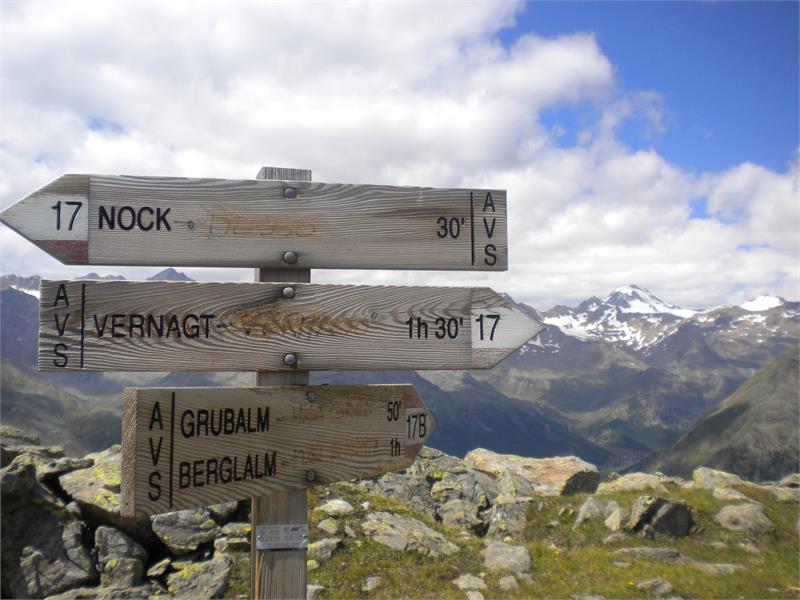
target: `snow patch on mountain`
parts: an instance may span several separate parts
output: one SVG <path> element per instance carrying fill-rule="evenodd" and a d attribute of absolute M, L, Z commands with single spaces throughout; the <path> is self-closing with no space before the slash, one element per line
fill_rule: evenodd
<path fill-rule="evenodd" d="M 664 301 L 645 289 L 635 285 L 630 285 L 616 289 L 606 298 L 605 302 L 616 306 L 621 312 L 643 314 L 671 314 L 683 318 L 689 318 L 700 311 L 684 308 Z"/>
<path fill-rule="evenodd" d="M 32 296 L 38 299 L 40 298 L 40 293 L 39 289 L 30 289 L 15 285 L 8 286 L 19 292 L 27 294 Z"/>
<path fill-rule="evenodd" d="M 776 296 L 766 295 L 761 295 L 754 299 L 740 305 L 740 308 L 750 312 L 759 312 L 771 309 L 786 303 L 782 298 Z"/>

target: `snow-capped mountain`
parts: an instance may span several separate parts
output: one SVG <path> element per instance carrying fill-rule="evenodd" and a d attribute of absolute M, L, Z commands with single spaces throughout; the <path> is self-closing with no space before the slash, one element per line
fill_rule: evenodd
<path fill-rule="evenodd" d="M 683 307 L 664 301 L 642 287 L 631 285 L 613 290 L 605 299 L 592 297 L 575 307 L 557 306 L 541 314 L 543 323 L 556 327 L 566 335 L 583 340 L 602 341 L 620 345 L 647 354 L 649 349 L 665 341 L 683 328 L 692 324 L 719 334 L 752 336 L 789 335 L 796 327 L 800 318 L 800 303 L 787 301 L 776 296 L 762 296 L 738 306 L 724 306 L 702 311 Z M 528 350 L 553 351 L 557 342 L 543 343 L 540 339 L 539 343 L 528 343 Z"/>

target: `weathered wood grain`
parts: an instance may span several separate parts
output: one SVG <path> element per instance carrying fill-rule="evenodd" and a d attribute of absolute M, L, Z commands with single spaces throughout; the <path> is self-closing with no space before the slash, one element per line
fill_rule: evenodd
<path fill-rule="evenodd" d="M 300 268 L 349 268 L 478 270 L 501 271 L 508 269 L 506 192 L 502 190 L 357 185 L 291 181 L 235 180 L 86 175 L 64 175 L 3 211 L 0 220 L 63 262 L 68 264 L 285 267 L 284 251 L 296 251 Z M 284 193 L 291 187 L 297 194 Z"/>
<path fill-rule="evenodd" d="M 283 361 L 287 352 L 297 355 L 296 370 L 474 369 L 491 367 L 541 330 L 541 326 L 489 288 L 457 288 L 292 284 L 296 296 L 287 300 L 281 293 L 286 284 L 264 283 L 137 282 L 117 281 L 42 281 L 40 302 L 39 369 L 45 371 L 72 370 L 100 371 L 291 370 Z"/>
<path fill-rule="evenodd" d="M 289 599 L 302 599 L 306 597 L 307 562 L 307 549 L 274 551 L 258 551 L 257 541 L 258 527 L 265 525 L 308 525 L 307 490 L 303 489 L 251 497 L 251 597 L 260 600 Z M 289 372 L 260 371 L 255 373 L 255 386 L 272 386 L 294 384 L 308 385 L 309 379 L 308 371 L 297 369 Z M 255 282 L 310 282 L 311 275 L 310 269 L 280 269 L 256 268 L 255 273 Z M 312 181 L 311 170 L 262 167 L 256 179 L 277 179 L 297 181 Z"/>
<path fill-rule="evenodd" d="M 314 472 L 313 485 L 371 476 L 408 467 L 416 457 L 435 424 L 411 385 L 377 385 L 373 386 L 295 386 L 244 388 L 131 388 L 124 393 L 122 477 L 122 514 L 127 516 L 156 514 L 277 492 L 306 489 L 309 485 L 309 470 Z"/>

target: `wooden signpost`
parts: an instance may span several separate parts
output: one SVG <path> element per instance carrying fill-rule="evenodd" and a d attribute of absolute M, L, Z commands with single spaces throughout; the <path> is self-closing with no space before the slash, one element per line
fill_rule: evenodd
<path fill-rule="evenodd" d="M 268 267 L 473 270 L 502 271 L 507 269 L 507 239 L 506 194 L 504 190 L 435 188 L 337 184 L 295 181 L 233 180 L 67 174 L 60 177 L 5 210 L 0 216 L 4 223 L 65 264 Z"/>
<path fill-rule="evenodd" d="M 541 330 L 541 326 L 500 295 L 487 288 L 456 288 L 328 285 L 313 284 L 88 281 L 42 281 L 38 368 L 44 371 L 73 370 L 160 371 L 168 364 L 170 370 L 284 370 L 290 367 L 316 370 L 473 369 L 490 368 Z"/>
<path fill-rule="evenodd" d="M 0 213 L 1 221 L 65 264 L 256 267 L 256 283 L 41 281 L 38 367 L 43 371 L 255 370 L 255 388 L 126 388 L 123 415 L 122 515 L 148 515 L 251 497 L 251 596 L 258 598 L 304 598 L 306 594 L 307 487 L 369 476 L 409 467 L 432 432 L 433 419 L 411 386 L 308 386 L 308 370 L 471 369 L 492 367 L 539 332 L 542 327 L 506 299 L 487 288 L 311 285 L 310 268 L 361 268 L 502 271 L 508 268 L 506 194 L 504 190 L 407 187 L 314 183 L 308 170 L 264 167 L 255 181 L 86 175 L 63 175 Z"/>
<path fill-rule="evenodd" d="M 411 385 L 372 385 L 368 386 L 289 386 L 249 388 L 128 388 L 124 393 L 123 429 L 125 433 L 122 461 L 122 515 L 127 516 L 150 515 L 188 508 L 195 508 L 279 491 L 304 490 L 311 484 L 325 484 L 380 474 L 409 467 L 432 432 L 434 421 Z"/>

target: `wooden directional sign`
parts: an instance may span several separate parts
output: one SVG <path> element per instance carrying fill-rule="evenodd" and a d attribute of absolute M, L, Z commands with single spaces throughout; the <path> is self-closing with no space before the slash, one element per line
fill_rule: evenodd
<path fill-rule="evenodd" d="M 307 370 L 467 369 L 490 368 L 540 331 L 542 327 L 490 288 L 468 288 L 322 285 L 313 284 L 81 281 L 42 281 L 38 364 L 40 370 L 133 371 L 195 371 L 287 370 L 292 367 Z"/>
<path fill-rule="evenodd" d="M 302 489 L 314 484 L 327 484 L 348 479 L 369 477 L 410 466 L 433 430 L 434 421 L 411 385 L 373 385 L 369 386 L 296 386 L 249 388 L 127 388 L 124 395 L 122 477 L 122 515 L 149 515 L 203 506 L 275 492 Z"/>
<path fill-rule="evenodd" d="M 286 252 L 293 252 L 297 261 L 287 263 L 299 268 L 353 268 L 475 270 L 503 271 L 507 269 L 506 193 L 502 190 L 378 186 L 286 181 L 197 179 L 148 177 L 82 175 L 64 175 L 6 209 L 0 217 L 4 223 L 59 260 L 67 264 L 262 267 L 287 267 Z"/>

